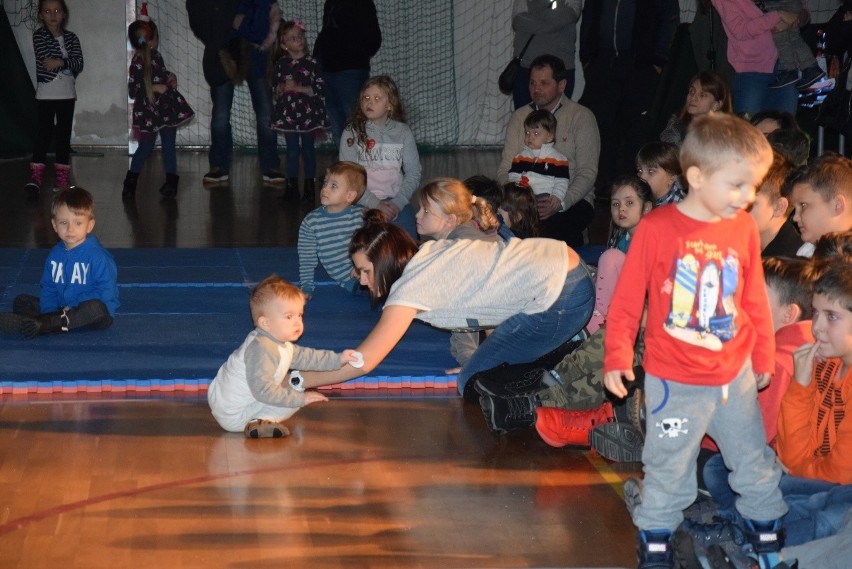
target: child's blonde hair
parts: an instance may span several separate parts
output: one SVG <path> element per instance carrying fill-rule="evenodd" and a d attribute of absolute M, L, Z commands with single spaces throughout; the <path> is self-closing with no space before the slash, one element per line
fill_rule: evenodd
<path fill-rule="evenodd" d="M 352 204 L 361 199 L 366 190 L 367 180 L 367 174 L 366 170 L 362 165 L 349 161 L 338 161 L 330 166 L 327 171 L 328 174 L 336 175 L 344 178 L 350 189 L 356 192 L 356 197 Z"/>
<path fill-rule="evenodd" d="M 680 151 L 680 165 L 684 173 L 693 166 L 698 168 L 706 175 L 710 175 L 719 170 L 723 165 L 732 160 L 763 158 L 769 161 L 772 155 L 772 148 L 762 133 L 745 120 L 727 113 L 710 113 L 692 120 Z"/>
<path fill-rule="evenodd" d="M 474 196 L 460 180 L 451 178 L 435 178 L 420 189 L 419 198 L 421 207 L 427 207 L 427 200 L 434 202 L 447 215 L 455 215 L 459 226 L 472 219 L 476 221 L 483 231 L 490 231 L 499 227 L 499 222 L 486 199 Z"/>
<path fill-rule="evenodd" d="M 359 93 L 358 101 L 350 118 L 346 123 L 346 127 L 351 129 L 355 135 L 355 139 L 347 139 L 346 144 L 350 146 L 356 143 L 362 147 L 369 156 L 371 149 L 368 145 L 366 129 L 367 119 L 361 108 L 361 102 L 367 89 L 373 86 L 377 87 L 387 96 L 389 105 L 388 118 L 398 122 L 406 122 L 405 113 L 397 85 L 390 76 L 380 75 L 369 78 L 363 85 Z"/>
<path fill-rule="evenodd" d="M 131 45 L 137 54 L 141 56 L 143 60 L 143 74 L 146 97 L 150 101 L 154 102 L 154 97 L 152 77 L 152 70 L 151 43 L 158 38 L 158 30 L 153 20 L 146 21 L 140 20 L 136 20 L 129 25 L 128 30 L 128 38 Z"/>
<path fill-rule="evenodd" d="M 250 309 L 252 317 L 254 323 L 257 324 L 259 318 L 264 315 L 264 311 L 269 303 L 275 299 L 305 302 L 305 296 L 299 288 L 276 275 L 271 275 L 256 285 L 252 291 L 250 299 Z"/>

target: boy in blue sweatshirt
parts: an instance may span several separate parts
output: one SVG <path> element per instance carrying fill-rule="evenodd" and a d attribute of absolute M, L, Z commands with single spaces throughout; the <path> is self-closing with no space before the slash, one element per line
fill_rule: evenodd
<path fill-rule="evenodd" d="M 41 280 L 40 297 L 23 294 L 13 300 L 13 313 L 0 314 L 0 331 L 11 333 L 17 332 L 30 339 L 40 335 L 84 329 L 99 330 L 109 327 L 118 306 L 117 269 L 112 256 L 91 233 L 95 224 L 93 198 L 89 192 L 79 187 L 72 187 L 56 193 L 52 205 L 52 226 L 61 240 L 49 253 Z"/>

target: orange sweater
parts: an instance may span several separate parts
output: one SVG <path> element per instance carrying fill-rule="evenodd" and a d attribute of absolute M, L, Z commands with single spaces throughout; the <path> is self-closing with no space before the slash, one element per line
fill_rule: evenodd
<path fill-rule="evenodd" d="M 777 450 L 780 459 L 792 475 L 842 484 L 852 484 L 852 368 L 847 369 L 843 377 L 839 377 L 842 361 L 835 358 L 815 363 L 812 381 L 808 387 L 802 387 L 796 380 L 792 381 L 782 401 L 778 427 Z"/>

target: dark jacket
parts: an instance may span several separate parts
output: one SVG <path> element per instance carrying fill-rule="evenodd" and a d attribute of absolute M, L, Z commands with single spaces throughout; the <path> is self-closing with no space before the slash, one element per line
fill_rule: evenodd
<path fill-rule="evenodd" d="M 49 71 L 43 66 L 43 60 L 47 58 L 63 59 L 65 68 L 71 71 L 74 77 L 78 76 L 83 69 L 84 63 L 82 51 L 78 37 L 72 32 L 63 29 L 63 41 L 69 57 L 64 58 L 58 41 L 44 25 L 33 32 L 33 44 L 36 63 L 36 74 L 38 83 L 48 83 L 54 80 L 61 69 Z"/>
<path fill-rule="evenodd" d="M 219 61 L 219 51 L 227 46 L 232 34 L 232 23 L 241 0 L 187 0 L 186 6 L 190 27 L 195 36 L 204 44 L 203 63 L 203 70 L 206 82 L 212 87 L 216 87 L 230 81 Z"/>
<path fill-rule="evenodd" d="M 635 6 L 630 55 L 635 58 L 636 67 L 644 67 L 652 65 L 663 67 L 667 61 L 671 45 L 679 20 L 679 8 L 677 0 L 633 0 Z M 596 59 L 600 52 L 602 39 L 608 44 L 612 45 L 611 37 L 615 30 L 607 30 L 603 32 L 611 36 L 602 38 L 601 23 L 604 6 L 604 0 L 587 1 L 584 7 L 581 23 L 580 54 L 581 63 L 585 65 Z"/>
<path fill-rule="evenodd" d="M 370 69 L 370 59 L 379 51 L 382 39 L 375 6 L 372 0 L 325 0 L 322 27 L 314 45 L 313 55 L 319 62 L 324 72 L 336 72 L 355 69 Z"/>

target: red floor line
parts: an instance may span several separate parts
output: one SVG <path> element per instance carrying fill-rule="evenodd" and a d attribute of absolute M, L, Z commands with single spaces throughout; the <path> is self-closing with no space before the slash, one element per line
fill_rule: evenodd
<path fill-rule="evenodd" d="M 262 474 L 284 470 L 291 471 L 295 468 L 305 469 L 361 463 L 374 462 L 377 458 L 306 463 L 295 466 L 291 463 L 283 464 L 279 466 L 250 470 L 235 471 L 161 483 L 125 491 L 108 494 L 57 506 L 19 518 L 10 521 L 0 526 L 0 536 L 14 532 L 32 523 L 39 522 L 52 517 L 98 504 L 157 491 L 247 475 Z"/>

